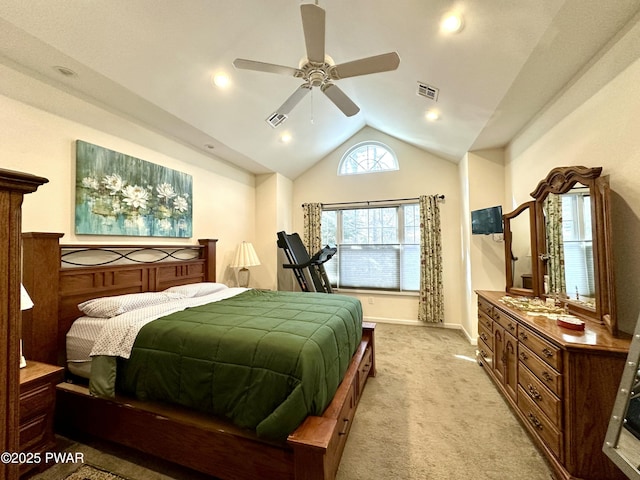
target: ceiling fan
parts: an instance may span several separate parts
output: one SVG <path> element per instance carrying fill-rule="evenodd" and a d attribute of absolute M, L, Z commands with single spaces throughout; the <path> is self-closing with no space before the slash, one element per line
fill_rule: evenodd
<path fill-rule="evenodd" d="M 333 82 L 340 79 L 394 70 L 398 68 L 400 59 L 396 52 L 378 55 L 336 65 L 331 58 L 325 54 L 325 11 L 317 5 L 311 4 L 304 4 L 300 6 L 307 55 L 301 60 L 298 68 L 285 66 L 238 58 L 234 60 L 233 65 L 238 69 L 244 69 L 285 75 L 303 79 L 304 82 L 267 120 L 274 128 L 284 121 L 295 106 L 310 92 L 313 87 L 320 87 L 321 91 L 348 117 L 355 115 L 360 111 L 359 107 Z"/>

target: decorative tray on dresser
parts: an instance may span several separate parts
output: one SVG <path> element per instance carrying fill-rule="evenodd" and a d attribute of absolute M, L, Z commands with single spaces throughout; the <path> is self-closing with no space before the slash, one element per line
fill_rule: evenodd
<path fill-rule="evenodd" d="M 607 479 L 626 478 L 603 452 L 602 448 L 611 412 L 629 348 L 630 338 L 616 338 L 604 327 L 595 322 L 587 321 L 583 331 L 558 326 L 557 316 L 528 313 L 513 306 L 504 292 L 478 291 L 478 360 L 533 437 L 560 478 Z"/>

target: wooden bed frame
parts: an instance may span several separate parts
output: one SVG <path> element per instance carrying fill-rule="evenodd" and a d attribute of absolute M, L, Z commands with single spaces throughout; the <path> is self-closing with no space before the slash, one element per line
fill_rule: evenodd
<path fill-rule="evenodd" d="M 364 323 L 362 341 L 353 357 L 344 379 L 330 404 L 322 416 L 310 416 L 283 442 L 271 442 L 260 439 L 253 433 L 239 428 L 226 421 L 182 408 L 121 397 L 110 400 L 90 396 L 86 386 L 69 382 L 58 385 L 56 402 L 57 431 L 69 435 L 84 433 L 142 451 L 224 480 L 283 479 L 308 480 L 329 480 L 335 477 L 356 409 L 368 377 L 375 376 L 374 324 Z M 196 245 L 147 246 L 60 245 L 61 233 L 24 233 L 23 238 L 23 282 L 35 304 L 30 317 L 24 318 L 23 335 L 25 356 L 29 359 L 65 366 L 65 335 L 74 319 L 81 315 L 76 304 L 91 298 L 149 291 L 161 291 L 170 286 L 216 280 L 216 239 L 203 239 Z M 118 260 L 105 265 L 81 266 L 62 264 L 66 250 L 107 251 Z M 166 257 L 163 261 L 141 262 L 133 257 L 151 250 L 158 251 Z M 189 259 L 180 259 L 176 251 L 193 253 Z"/>

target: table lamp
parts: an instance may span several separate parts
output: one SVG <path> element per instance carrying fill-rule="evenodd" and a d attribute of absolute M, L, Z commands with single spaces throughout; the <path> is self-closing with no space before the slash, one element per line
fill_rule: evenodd
<path fill-rule="evenodd" d="M 250 273 L 247 267 L 261 265 L 254 248 L 250 242 L 243 241 L 238 248 L 233 262 L 230 267 L 237 268 L 241 268 L 238 272 L 238 285 L 241 287 L 247 287 L 249 283 L 249 279 Z"/>
<path fill-rule="evenodd" d="M 21 290 L 20 297 L 20 310 L 23 311 L 31 309 L 34 305 L 28 293 L 22 284 L 20 286 Z M 20 340 L 20 368 L 26 367 L 26 360 L 22 353 L 22 340 Z M 22 334 L 22 327 L 21 329 L 21 336 Z"/>

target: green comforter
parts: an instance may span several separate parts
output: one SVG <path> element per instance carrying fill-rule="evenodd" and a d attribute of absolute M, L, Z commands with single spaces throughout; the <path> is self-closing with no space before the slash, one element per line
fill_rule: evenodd
<path fill-rule="evenodd" d="M 256 431 L 259 436 L 271 439 L 284 439 L 309 415 L 321 415 L 332 399 L 360 342 L 362 333 L 362 307 L 357 299 L 340 295 L 250 290 L 231 298 L 178 312 L 151 322 L 143 327 L 137 337 L 129 361 L 122 360 L 117 373 L 118 391 L 134 395 L 138 398 L 167 401 L 228 418 L 236 424 Z"/>

